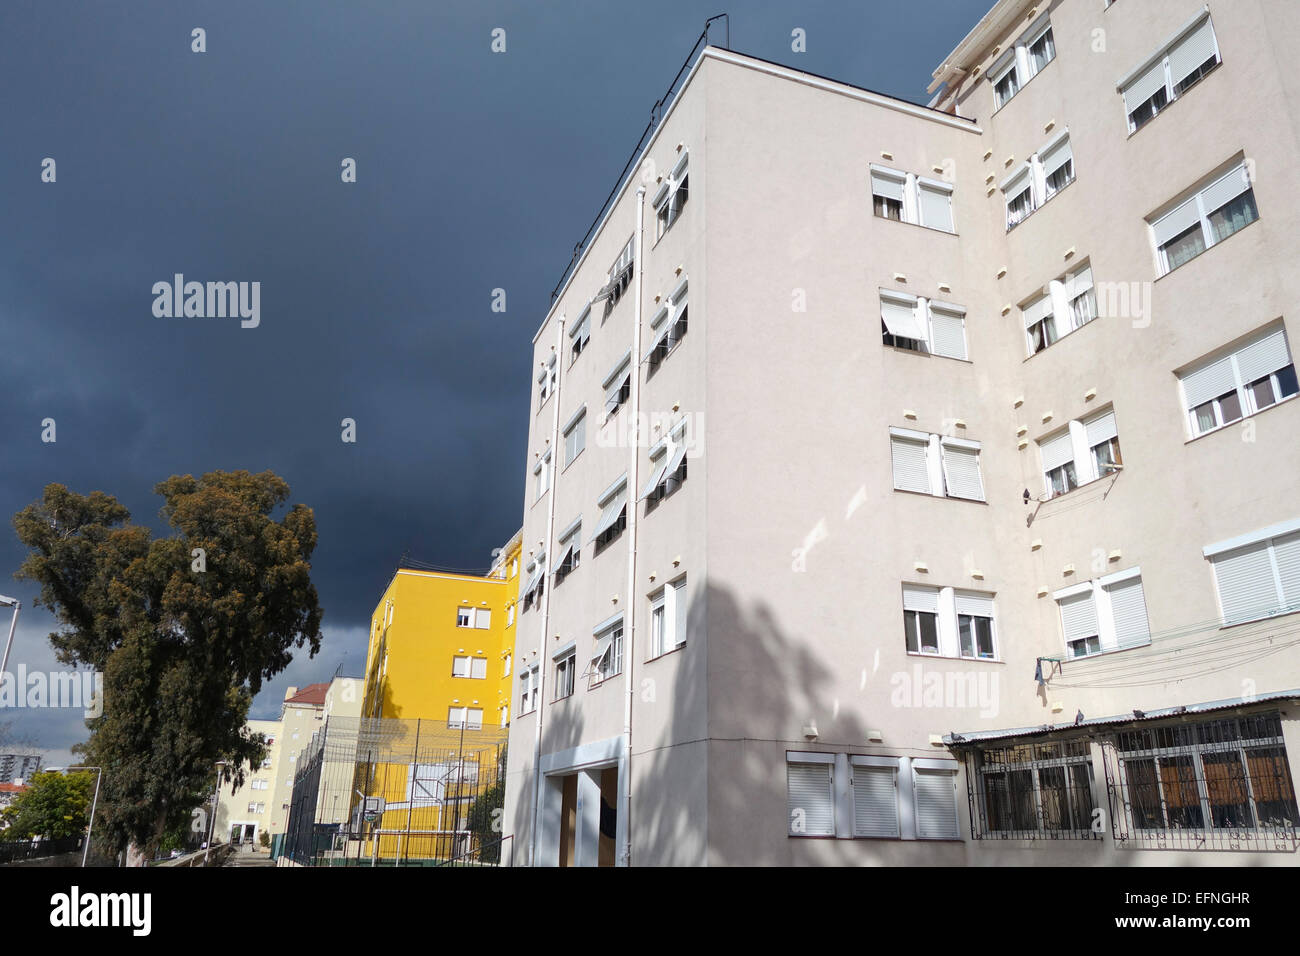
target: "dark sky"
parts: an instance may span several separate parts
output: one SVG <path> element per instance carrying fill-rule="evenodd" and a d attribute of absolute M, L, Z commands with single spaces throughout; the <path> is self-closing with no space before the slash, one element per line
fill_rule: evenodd
<path fill-rule="evenodd" d="M 0 509 L 6 517 L 38 497 L 48 481 L 114 494 L 142 521 L 159 528 L 153 485 L 170 474 L 272 469 L 315 511 L 320 537 L 312 574 L 325 611 L 323 652 L 311 661 L 304 654 L 257 698 L 253 716 L 274 718 L 285 686 L 362 672 L 368 616 L 402 555 L 443 566 L 479 570 L 521 523 L 532 336 L 545 314 L 551 290 L 708 16 L 727 10 L 733 49 L 922 103 L 931 71 L 988 9 L 992 0 L 748 3 L 455 2 L 280 0 L 82 2 L 3 0 L 0 16 Z M 241 329 L 238 319 L 156 318 L 151 286 L 180 272 L 189 280 L 261 282 L 261 325 Z M 25 555 L 8 525 L 0 535 L 0 590 L 25 602 L 10 669 L 49 670 L 51 616 L 31 606 L 34 588 L 10 579 Z M 85 733 L 79 711 L 21 710 L 0 715 L 58 763 Z M 343 157 L 357 160 L 357 183 L 340 182 Z M 357 443 L 339 440 L 344 417 L 357 420 Z M 506 289 L 507 312 L 490 311 L 492 289 Z M 190 51 L 194 27 L 206 29 L 206 53 Z M 791 52 L 791 30 L 806 30 L 806 53 Z M 56 160 L 57 182 L 40 182 L 45 157 Z M 40 441 L 45 418 L 56 419 L 57 442 Z M 491 32 L 506 30 L 506 53 L 491 52 Z"/>

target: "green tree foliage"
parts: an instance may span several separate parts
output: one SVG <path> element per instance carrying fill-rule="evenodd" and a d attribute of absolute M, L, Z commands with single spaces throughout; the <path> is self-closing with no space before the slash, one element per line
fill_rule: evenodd
<path fill-rule="evenodd" d="M 77 835 L 86 829 L 96 776 L 94 772 L 78 772 L 70 773 L 45 772 L 35 774 L 30 778 L 28 789 L 19 795 L 0 815 L 0 825 L 5 840 L 31 839 L 37 837 L 56 839 Z"/>
<path fill-rule="evenodd" d="M 153 489 L 163 498 L 162 516 L 174 533 L 157 539 L 112 496 L 97 491 L 83 497 L 56 483 L 46 486 L 42 499 L 14 515 L 13 526 L 30 553 L 16 576 L 40 584 L 38 604 L 50 608 L 60 626 L 49 638 L 63 664 L 90 667 L 104 673 L 104 715 L 87 721 L 91 739 L 78 749 L 86 764 L 104 767 L 96 835 L 115 851 L 133 843 L 152 854 L 168 833 L 187 825 L 219 759 L 227 762 L 225 778 L 243 784 L 245 766 L 264 760 L 263 738 L 245 731 L 251 698 L 292 660 L 294 647 L 319 651 L 321 613 L 309 566 L 318 539 L 312 509 L 300 504 L 283 510 L 291 491 L 275 474 L 237 471 L 171 477 Z"/>

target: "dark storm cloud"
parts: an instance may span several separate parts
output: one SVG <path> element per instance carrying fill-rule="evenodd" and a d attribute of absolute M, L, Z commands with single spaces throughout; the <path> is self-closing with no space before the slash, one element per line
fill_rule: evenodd
<path fill-rule="evenodd" d="M 52 481 L 115 493 L 140 521 L 158 525 L 153 484 L 173 473 L 273 468 L 316 513 L 321 536 L 313 568 L 329 637 L 318 661 L 302 661 L 265 692 L 257 710 L 269 716 L 285 684 L 328 678 L 338 663 L 360 674 L 367 617 L 400 556 L 475 569 L 521 524 L 531 337 L 546 312 L 550 290 L 707 16 L 719 11 L 699 4 L 248 2 L 99 4 L 7 1 L 0 9 L 0 82 L 5 149 L 0 150 L 0 366 L 0 511 L 11 516 Z M 732 48 L 911 99 L 923 99 L 930 71 L 985 11 L 987 0 L 741 5 L 731 8 Z M 244 330 L 236 319 L 154 318 L 152 286 L 180 272 L 189 280 L 261 282 L 261 324 Z M 24 553 L 10 532 L 0 537 L 0 569 L 16 570 Z M 29 609 L 21 632 L 30 644 L 51 628 L 49 616 Z M 39 182 L 41 160 L 57 160 L 57 184 Z M 342 158 L 357 160 L 358 182 L 340 183 Z M 59 721 L 44 746 L 65 747 L 68 721 Z M 340 420 L 357 421 L 358 443 L 340 442 Z M 507 53 L 488 50 L 494 27 L 507 30 Z M 58 443 L 41 443 L 41 420 L 56 419 Z M 789 50 L 793 27 L 807 31 L 807 54 Z M 190 52 L 193 27 L 206 29 L 207 53 Z M 490 312 L 491 291 L 507 290 L 508 312 Z M 31 604 L 31 586 L 11 582 L 0 587 Z"/>

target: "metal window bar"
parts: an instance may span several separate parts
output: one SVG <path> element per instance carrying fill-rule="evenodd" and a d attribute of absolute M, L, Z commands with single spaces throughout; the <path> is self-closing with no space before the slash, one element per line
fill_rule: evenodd
<path fill-rule="evenodd" d="M 1293 851 L 1300 847 L 1297 833 L 1300 817 L 1278 713 L 1274 712 L 1191 723 L 1175 723 L 1124 730 L 1102 744 L 1113 836 L 1118 847 L 1129 849 L 1191 849 L 1249 851 Z"/>
<path fill-rule="evenodd" d="M 1093 797 L 1091 755 L 1088 740 L 1081 739 L 1058 741 L 1012 743 L 1002 746 L 973 750 L 968 756 L 966 773 L 972 840 L 1100 840 L 1102 835 L 1093 828 L 1095 801 Z"/>

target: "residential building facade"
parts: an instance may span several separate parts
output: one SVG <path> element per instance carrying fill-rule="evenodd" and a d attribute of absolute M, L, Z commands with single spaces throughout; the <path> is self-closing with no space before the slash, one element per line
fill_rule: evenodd
<path fill-rule="evenodd" d="M 908 864 L 1294 864 L 1298 840 L 1292 765 L 1300 750 L 1300 444 L 1295 365 L 1297 134 L 1288 43 L 1300 37 L 1300 11 L 1280 1 L 999 0 L 935 73 L 935 98 L 927 108 L 711 46 L 703 50 L 556 298 L 535 338 L 505 821 L 522 861 L 537 865 Z"/>

